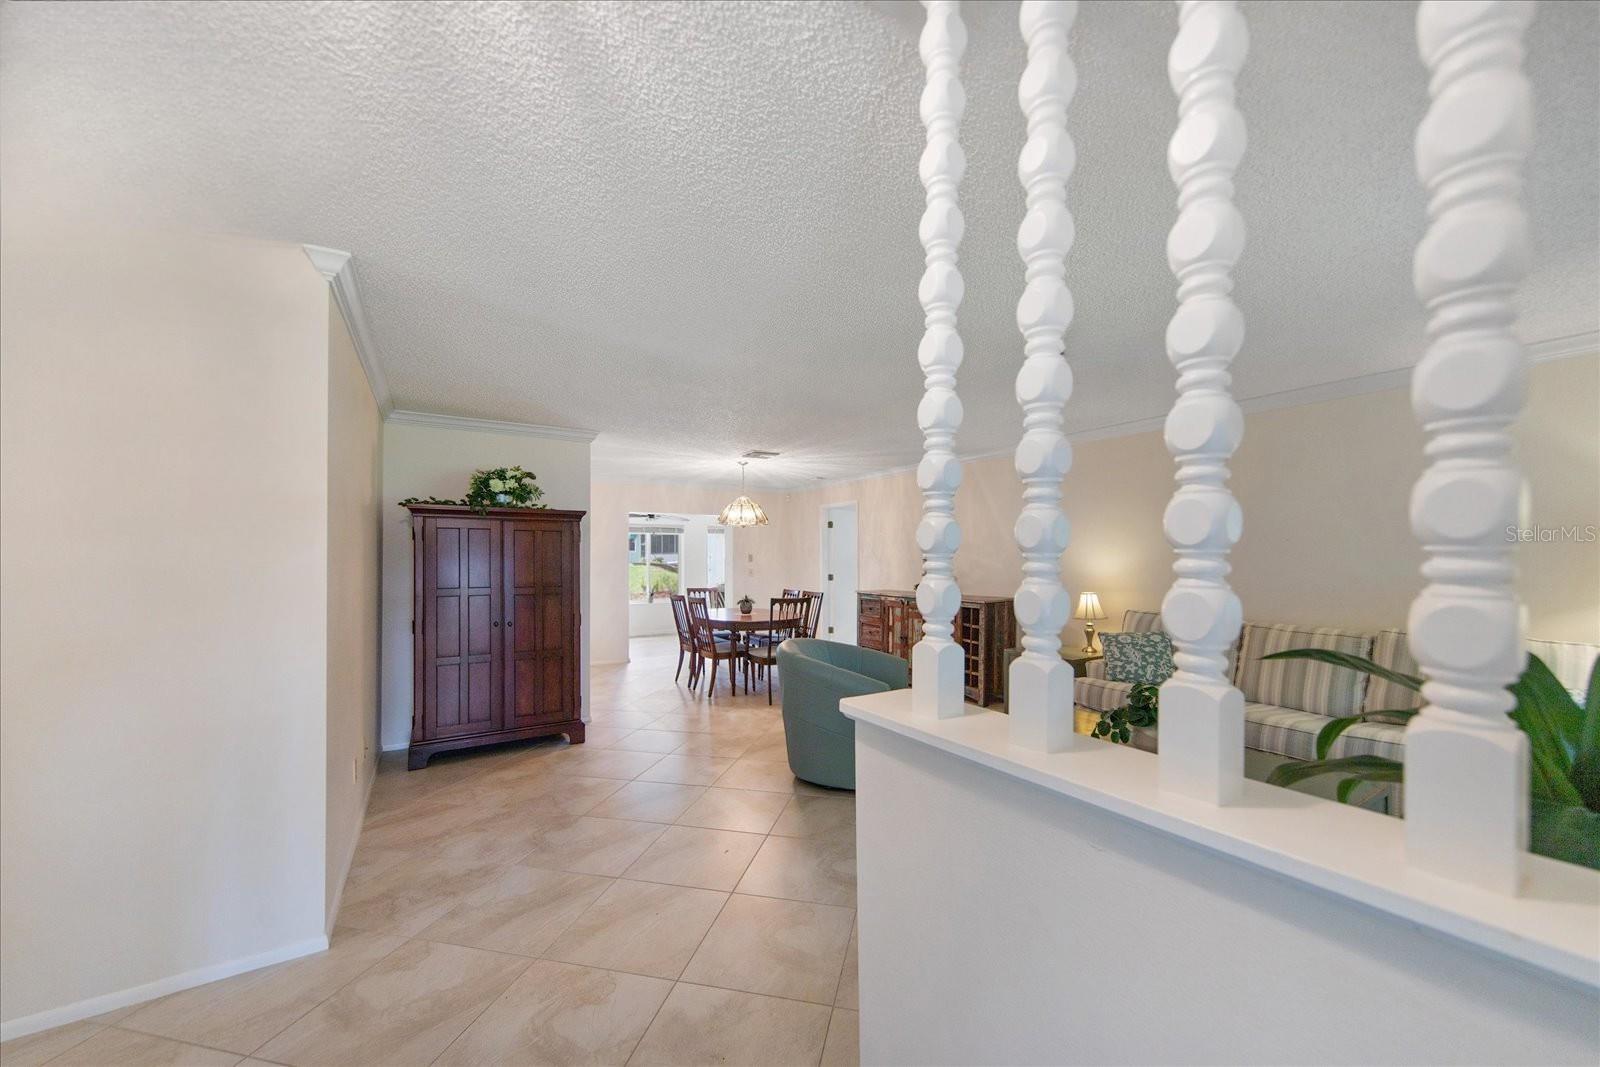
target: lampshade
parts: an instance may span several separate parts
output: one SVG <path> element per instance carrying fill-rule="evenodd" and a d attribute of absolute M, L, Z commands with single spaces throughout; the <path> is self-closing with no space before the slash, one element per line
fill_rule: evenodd
<path fill-rule="evenodd" d="M 1089 620 L 1101 620 L 1107 617 L 1101 606 L 1098 595 L 1093 592 L 1082 592 L 1080 596 L 1074 618 Z"/>
<path fill-rule="evenodd" d="M 747 527 L 768 524 L 769 520 L 763 509 L 747 495 L 741 495 L 723 509 L 718 518 L 719 525 L 734 527 Z"/>
<path fill-rule="evenodd" d="M 745 493 L 745 462 L 741 462 L 741 495 L 725 507 L 720 514 L 718 521 L 720 525 L 735 527 L 748 527 L 768 524 L 769 520 L 764 510 Z"/>

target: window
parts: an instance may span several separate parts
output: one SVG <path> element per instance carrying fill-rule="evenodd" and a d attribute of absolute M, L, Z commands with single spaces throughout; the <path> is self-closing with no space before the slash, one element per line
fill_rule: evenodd
<path fill-rule="evenodd" d="M 725 599 L 727 594 L 726 578 L 727 562 L 727 530 L 721 527 L 709 527 L 707 533 L 707 585 L 718 589 Z"/>
<path fill-rule="evenodd" d="M 681 529 L 658 527 L 634 527 L 629 530 L 629 597 L 631 603 L 650 603 L 681 591 L 680 566 Z"/>

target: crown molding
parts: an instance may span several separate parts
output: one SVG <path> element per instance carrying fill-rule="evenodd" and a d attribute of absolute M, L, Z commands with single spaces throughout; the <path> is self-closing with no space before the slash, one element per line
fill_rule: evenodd
<path fill-rule="evenodd" d="M 307 243 L 302 247 L 315 268 L 330 284 L 334 299 L 351 334 L 357 354 L 382 417 L 387 417 L 393 409 L 392 399 L 386 379 L 379 362 L 376 347 L 370 336 L 354 273 L 352 253 Z"/>
<path fill-rule="evenodd" d="M 534 437 L 590 443 L 597 437 L 599 432 L 592 430 L 438 414 L 406 410 L 394 410 L 387 414 L 385 421 L 399 424 L 420 425 L 438 428 Z"/>

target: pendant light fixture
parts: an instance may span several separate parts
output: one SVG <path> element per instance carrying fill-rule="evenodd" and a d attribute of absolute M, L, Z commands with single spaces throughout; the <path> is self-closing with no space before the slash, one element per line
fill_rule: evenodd
<path fill-rule="evenodd" d="M 741 495 L 723 509 L 718 520 L 719 524 L 731 527 L 748 527 L 768 524 L 769 520 L 763 509 L 745 493 L 745 461 L 741 461 Z"/>

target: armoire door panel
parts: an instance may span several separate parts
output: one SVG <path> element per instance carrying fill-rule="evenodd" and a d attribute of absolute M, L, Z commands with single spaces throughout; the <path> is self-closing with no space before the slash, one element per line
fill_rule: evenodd
<path fill-rule="evenodd" d="M 526 725 L 575 719 L 578 713 L 565 681 L 569 667 L 571 642 L 562 623 L 567 606 L 574 603 L 577 594 L 576 575 L 566 563 L 570 548 L 575 547 L 575 529 L 570 523 L 546 524 L 535 522 L 507 523 L 507 593 L 511 601 L 510 666 L 506 689 L 507 725 Z"/>
<path fill-rule="evenodd" d="M 500 602 L 498 523 L 489 519 L 430 518 L 423 524 L 424 556 L 434 556 L 424 602 L 434 610 L 423 619 L 424 676 L 430 701 L 423 714 L 423 733 L 430 738 L 499 730 L 503 710 L 499 696 L 501 651 L 498 626 Z"/>
<path fill-rule="evenodd" d="M 430 531 L 436 539 L 435 545 L 436 559 L 436 588 L 443 590 L 456 590 L 460 589 L 461 551 L 460 529 L 448 526 L 439 526 Z"/>

